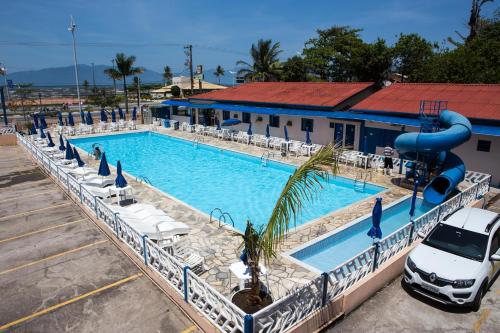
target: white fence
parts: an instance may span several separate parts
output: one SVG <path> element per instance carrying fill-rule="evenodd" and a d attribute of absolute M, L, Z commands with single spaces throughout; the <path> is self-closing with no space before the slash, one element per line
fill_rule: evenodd
<path fill-rule="evenodd" d="M 327 273 L 322 274 L 307 284 L 289 292 L 287 296 L 277 300 L 267 307 L 252 315 L 246 314 L 229 300 L 192 272 L 177 259 L 126 223 L 119 214 L 115 213 L 100 199 L 94 196 L 72 176 L 63 169 L 29 139 L 18 134 L 18 140 L 35 158 L 46 171 L 61 183 L 66 190 L 80 200 L 81 204 L 87 207 L 115 233 L 117 237 L 129 246 L 137 256 L 141 257 L 146 265 L 157 271 L 169 285 L 222 332 L 250 332 L 272 333 L 285 332 L 293 326 L 298 324 L 311 314 L 356 284 L 361 279 L 369 275 L 382 264 L 411 244 L 416 238 L 418 231 L 426 234 L 447 215 L 462 207 L 467 205 L 488 193 L 491 176 L 485 177 L 465 190 L 384 238 L 379 242 Z"/>

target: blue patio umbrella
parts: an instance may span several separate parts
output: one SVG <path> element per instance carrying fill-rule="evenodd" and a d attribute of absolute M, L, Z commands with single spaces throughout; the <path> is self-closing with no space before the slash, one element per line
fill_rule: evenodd
<path fill-rule="evenodd" d="M 86 123 L 85 116 L 85 114 L 83 110 L 80 111 L 81 122 L 82 124 Z"/>
<path fill-rule="evenodd" d="M 86 124 L 89 125 L 93 125 L 93 119 L 90 111 L 88 111 L 86 117 Z"/>
<path fill-rule="evenodd" d="M 418 189 L 418 185 L 419 183 L 417 179 L 414 183 L 414 187 L 411 201 L 410 212 L 409 210 L 410 219 L 412 219 L 414 215 L 415 211 L 416 200 Z"/>
<path fill-rule="evenodd" d="M 70 126 L 74 126 L 74 119 L 71 112 L 70 111 L 67 118 L 68 120 L 68 125 Z"/>
<path fill-rule="evenodd" d="M 48 127 L 45 119 L 45 116 L 42 114 L 40 117 L 40 127 L 44 129 L 46 129 Z"/>
<path fill-rule="evenodd" d="M 64 151 L 66 149 L 64 143 L 63 139 L 61 134 L 60 133 L 59 142 L 59 149 L 60 151 Z"/>
<path fill-rule="evenodd" d="M 50 132 L 47 132 L 48 146 L 49 147 L 53 147 L 56 145 L 53 142 L 52 138 L 51 137 Z"/>
<path fill-rule="evenodd" d="M 252 125 L 250 122 L 249 127 L 247 131 L 247 134 L 250 135 L 252 135 Z"/>
<path fill-rule="evenodd" d="M 33 117 L 34 125 L 35 129 L 39 128 L 40 124 L 39 126 L 39 118 L 38 114 L 34 114 Z"/>
<path fill-rule="evenodd" d="M 231 126 L 236 125 L 241 123 L 241 120 L 233 118 L 231 119 L 225 120 L 222 124 L 222 126 Z"/>
<path fill-rule="evenodd" d="M 124 114 L 122 109 L 120 108 L 118 109 L 119 117 L 120 119 L 124 119 Z"/>
<path fill-rule="evenodd" d="M 45 139 L 46 137 L 46 136 L 43 130 L 43 127 L 41 127 L 40 130 L 40 137 L 41 139 Z"/>
<path fill-rule="evenodd" d="M 63 126 L 63 119 L 61 111 L 58 111 L 57 115 L 58 119 L 58 122 L 59 126 Z"/>
<path fill-rule="evenodd" d="M 218 118 L 216 118 L 215 121 L 217 127 L 216 128 L 217 130 L 221 130 L 220 122 Z"/>
<path fill-rule="evenodd" d="M 65 158 L 66 160 L 70 160 L 74 159 L 73 149 L 72 149 L 70 144 L 68 140 L 66 140 L 66 153 Z"/>
<path fill-rule="evenodd" d="M 102 155 L 98 171 L 98 175 L 105 177 L 110 175 L 110 170 L 107 161 L 105 153 L 102 153 Z"/>
<path fill-rule="evenodd" d="M 85 164 L 81 158 L 76 147 L 73 147 L 73 151 L 74 157 L 76 160 L 78 164 L 78 167 L 83 167 Z"/>
<path fill-rule="evenodd" d="M 104 108 L 102 108 L 100 112 L 100 118 L 101 122 L 107 122 L 107 116 Z"/>
<path fill-rule="evenodd" d="M 311 145 L 310 133 L 309 127 L 307 127 L 306 130 L 306 141 L 305 141 L 307 145 Z"/>
<path fill-rule="evenodd" d="M 127 186 L 127 182 L 122 173 L 122 168 L 121 163 L 119 160 L 117 163 L 117 176 L 115 180 L 115 186 L 119 188 L 123 188 Z"/>
<path fill-rule="evenodd" d="M 284 132 L 285 140 L 288 141 L 289 141 L 288 130 L 287 131 L 287 127 L 285 124 L 284 128 Z"/>
<path fill-rule="evenodd" d="M 382 198 L 376 198 L 376 202 L 373 208 L 372 213 L 372 226 L 370 230 L 368 231 L 367 235 L 373 238 L 378 238 L 379 240 L 382 236 L 382 232 L 380 226 L 382 214 Z"/>
<path fill-rule="evenodd" d="M 270 138 L 270 128 L 268 123 L 266 127 L 266 132 L 265 134 L 266 138 Z"/>
<path fill-rule="evenodd" d="M 116 113 L 114 109 L 112 109 L 111 114 L 111 120 L 112 122 L 116 122 Z"/>
<path fill-rule="evenodd" d="M 132 113 L 132 119 L 133 121 L 137 120 L 137 109 L 138 108 L 134 107 Z"/>

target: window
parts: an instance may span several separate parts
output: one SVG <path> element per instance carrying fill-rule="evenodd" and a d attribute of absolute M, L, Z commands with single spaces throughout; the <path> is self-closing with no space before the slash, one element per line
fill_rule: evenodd
<path fill-rule="evenodd" d="M 303 131 L 307 131 L 308 128 L 310 132 L 313 132 L 313 127 L 314 123 L 313 119 L 303 118 L 301 120 L 301 130 Z"/>
<path fill-rule="evenodd" d="M 230 111 L 223 111 L 223 120 L 225 120 L 230 119 Z"/>
<path fill-rule="evenodd" d="M 477 151 L 488 152 L 490 152 L 491 145 L 491 141 L 485 140 L 478 140 L 477 147 Z"/>
<path fill-rule="evenodd" d="M 279 122 L 280 124 L 280 117 L 278 116 L 273 115 L 269 115 L 269 124 L 271 127 L 275 127 L 279 128 L 280 127 Z"/>
<path fill-rule="evenodd" d="M 251 121 L 251 114 L 247 112 L 243 112 L 242 115 L 242 122 L 245 123 L 250 123 Z"/>
<path fill-rule="evenodd" d="M 490 246 L 490 256 L 497 253 L 500 247 L 500 228 L 499 228 L 493 237 L 492 242 Z"/>
<path fill-rule="evenodd" d="M 173 106 L 173 115 L 184 116 L 189 116 L 189 112 L 187 108 L 183 106 Z"/>

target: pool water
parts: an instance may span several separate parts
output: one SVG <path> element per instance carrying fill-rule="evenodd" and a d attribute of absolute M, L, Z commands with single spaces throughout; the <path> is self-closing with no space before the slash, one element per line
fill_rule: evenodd
<path fill-rule="evenodd" d="M 327 272 L 355 256 L 363 251 L 372 245 L 372 239 L 367 234 L 372 225 L 371 215 L 338 232 L 334 233 L 303 248 L 291 254 L 291 256 L 322 272 Z M 411 203 L 411 197 L 403 200 L 383 210 L 381 222 L 382 238 L 397 230 L 410 222 L 409 215 L 409 211 Z M 435 207 L 430 205 L 419 198 L 417 198 L 414 218 L 421 216 Z"/>
<path fill-rule="evenodd" d="M 216 207 L 232 215 L 236 228 L 241 231 L 245 230 L 246 220 L 250 219 L 256 226 L 265 225 L 280 194 L 289 177 L 295 170 L 294 166 L 270 161 L 265 167 L 259 158 L 200 144 L 196 148 L 192 142 L 152 132 L 137 132 L 139 133 L 111 135 L 76 139 L 69 140 L 71 143 L 88 152 L 92 152 L 92 143 L 102 144 L 109 164 L 115 165 L 119 159 L 125 172 L 137 177 L 147 177 L 153 186 L 203 212 L 209 214 Z M 364 192 L 358 192 L 353 190 L 353 180 L 337 176 L 330 178 L 318 195 L 313 204 L 307 205 L 297 222 L 299 225 L 345 207 L 386 189 L 368 183 Z"/>

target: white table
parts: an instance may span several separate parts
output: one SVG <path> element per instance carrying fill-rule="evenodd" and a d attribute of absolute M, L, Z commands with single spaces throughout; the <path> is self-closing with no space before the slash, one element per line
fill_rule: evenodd
<path fill-rule="evenodd" d="M 311 156 L 311 151 L 314 147 L 314 145 L 305 145 L 305 143 L 302 147 L 306 148 L 307 152 L 307 156 Z"/>
<path fill-rule="evenodd" d="M 358 158 L 358 166 L 360 163 L 362 167 L 363 165 L 365 170 L 366 170 L 368 166 L 368 156 L 366 155 L 359 155 L 357 156 Z"/>
<path fill-rule="evenodd" d="M 231 275 L 234 274 L 239 280 L 239 284 L 240 290 L 243 290 L 245 286 L 245 281 L 250 280 L 251 276 L 249 267 L 245 265 L 241 260 L 230 265 L 229 269 L 232 274 L 229 275 L 230 281 L 229 285 L 231 289 L 232 284 L 231 279 Z M 267 278 L 267 271 L 266 267 L 261 264 L 259 264 L 260 272 L 260 276 L 265 276 L 266 278 L 266 284 L 268 285 Z"/>

